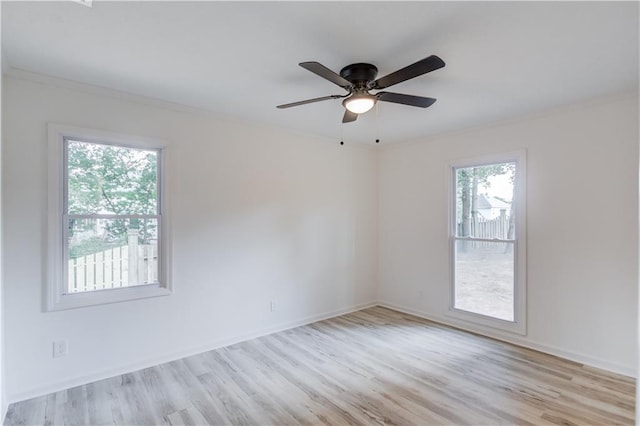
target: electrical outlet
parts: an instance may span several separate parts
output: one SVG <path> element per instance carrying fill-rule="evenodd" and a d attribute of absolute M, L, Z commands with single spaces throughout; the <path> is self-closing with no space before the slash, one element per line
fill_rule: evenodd
<path fill-rule="evenodd" d="M 60 341 L 54 341 L 53 344 L 53 358 L 64 357 L 64 356 L 68 355 L 68 341 L 66 340 L 62 340 Z"/>
<path fill-rule="evenodd" d="M 275 312 L 277 308 L 276 303 L 276 302 L 272 300 L 270 303 L 270 310 L 271 312 Z"/>

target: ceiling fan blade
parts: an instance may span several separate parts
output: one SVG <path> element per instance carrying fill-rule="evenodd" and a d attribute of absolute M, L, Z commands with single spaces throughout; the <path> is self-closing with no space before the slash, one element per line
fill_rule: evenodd
<path fill-rule="evenodd" d="M 342 123 L 346 123 L 355 121 L 358 117 L 358 114 L 357 114 L 345 109 L 345 113 L 343 117 Z"/>
<path fill-rule="evenodd" d="M 351 87 L 351 83 L 339 75 L 323 65 L 317 62 L 303 62 L 298 65 L 317 75 L 347 90 Z"/>
<path fill-rule="evenodd" d="M 446 66 L 443 60 L 437 56 L 432 55 L 417 62 L 376 80 L 371 85 L 370 89 L 383 89 L 402 82 Z"/>
<path fill-rule="evenodd" d="M 418 107 L 426 108 L 432 105 L 435 101 L 437 100 L 433 98 L 402 94 L 391 92 L 380 92 L 376 94 L 377 100 L 396 103 Z"/>
<path fill-rule="evenodd" d="M 279 105 L 278 104 L 277 108 L 282 109 L 311 103 L 318 102 L 326 100 L 342 98 L 347 96 L 349 95 L 330 95 L 328 96 L 320 97 L 291 103 Z"/>

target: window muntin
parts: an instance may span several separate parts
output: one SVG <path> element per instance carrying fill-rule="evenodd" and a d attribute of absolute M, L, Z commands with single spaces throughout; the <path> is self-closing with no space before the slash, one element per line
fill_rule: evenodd
<path fill-rule="evenodd" d="M 67 287 L 65 293 L 101 290 L 158 283 L 158 229 L 160 221 L 158 191 L 160 183 L 158 172 L 159 168 L 160 151 L 81 141 L 66 138 L 64 149 L 65 154 L 64 223 L 66 230 L 65 246 Z"/>
<path fill-rule="evenodd" d="M 524 203 L 524 151 L 458 162 L 451 167 L 451 268 L 451 292 L 450 315 L 482 325 L 521 333 L 525 333 L 525 290 Z"/>

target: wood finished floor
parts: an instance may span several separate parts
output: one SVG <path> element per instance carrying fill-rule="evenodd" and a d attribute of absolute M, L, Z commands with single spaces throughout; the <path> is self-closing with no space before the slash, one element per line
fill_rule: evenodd
<path fill-rule="evenodd" d="M 464 332 L 380 307 L 374 307 L 354 313 L 263 337 L 176 361 L 10 405 L 5 421 L 5 425 L 104 425 L 108 424 L 129 425 L 172 424 L 305 425 L 328 424 L 471 425 L 530 424 L 591 425 L 634 424 L 635 380 L 576 363 Z"/>

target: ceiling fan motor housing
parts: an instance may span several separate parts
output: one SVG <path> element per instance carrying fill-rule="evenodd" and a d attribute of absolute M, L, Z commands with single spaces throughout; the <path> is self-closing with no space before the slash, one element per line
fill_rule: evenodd
<path fill-rule="evenodd" d="M 340 76 L 350 82 L 356 87 L 366 87 L 367 83 L 374 80 L 377 76 L 378 70 L 374 65 L 366 63 L 355 63 L 357 64 L 352 64 L 345 67 L 340 71 Z"/>

